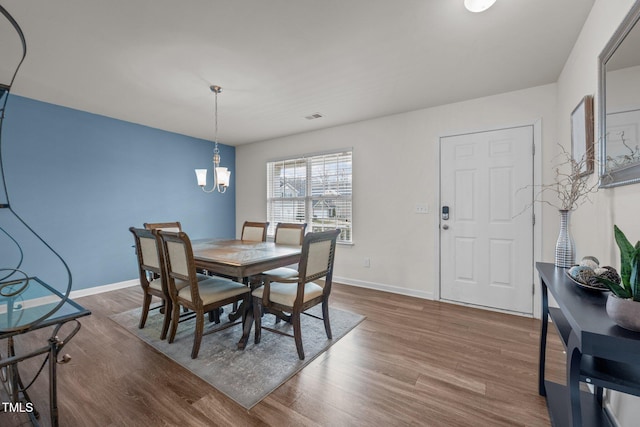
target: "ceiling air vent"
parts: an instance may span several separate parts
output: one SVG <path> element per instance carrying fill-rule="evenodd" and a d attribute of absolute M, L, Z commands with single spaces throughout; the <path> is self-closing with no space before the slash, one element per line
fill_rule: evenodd
<path fill-rule="evenodd" d="M 320 118 L 324 117 L 323 116 L 323 115 L 319 113 L 315 113 L 304 117 L 308 120 L 312 120 Z"/>

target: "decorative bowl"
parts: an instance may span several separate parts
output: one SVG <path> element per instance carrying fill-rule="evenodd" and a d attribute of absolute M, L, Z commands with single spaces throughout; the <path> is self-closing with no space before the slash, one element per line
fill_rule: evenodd
<path fill-rule="evenodd" d="M 566 274 L 569 279 L 578 286 L 584 289 L 591 290 L 599 291 L 601 292 L 610 290 L 603 284 L 600 284 L 600 283 L 593 285 L 581 282 L 572 277 L 570 273 L 567 270 Z"/>

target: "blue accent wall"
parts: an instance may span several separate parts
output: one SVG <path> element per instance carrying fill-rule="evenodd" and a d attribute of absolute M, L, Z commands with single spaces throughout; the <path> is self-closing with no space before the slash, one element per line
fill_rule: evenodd
<path fill-rule="evenodd" d="M 222 164 L 232 171 L 230 187 L 225 194 L 205 194 L 196 183 L 194 168 L 208 168 L 211 181 L 213 142 L 207 141 L 13 95 L 8 101 L 2 133 L 2 153 L 9 200 L 14 211 L 65 259 L 73 275 L 73 291 L 137 278 L 137 266 L 130 226 L 142 227 L 143 222 L 180 221 L 184 230 L 193 239 L 208 237 L 235 238 L 235 147 L 220 145 Z M 3 227 L 15 228 L 14 235 L 24 249 L 24 269 L 31 275 L 46 276 L 49 270 L 60 271 L 59 262 L 46 253 L 17 223 L 12 224 L 2 210 Z M 0 240 L 2 257 L 12 250 L 5 238 Z M 57 272 L 55 277 L 49 280 L 64 282 L 64 277 Z M 10 266 L 0 261 L 0 268 Z"/>

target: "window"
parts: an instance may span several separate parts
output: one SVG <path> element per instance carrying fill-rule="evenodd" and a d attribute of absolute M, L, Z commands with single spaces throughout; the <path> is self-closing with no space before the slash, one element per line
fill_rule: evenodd
<path fill-rule="evenodd" d="M 268 235 L 273 237 L 276 224 L 280 222 L 307 223 L 309 231 L 317 232 L 336 228 L 341 230 L 338 241 L 344 243 L 352 243 L 352 151 L 337 152 L 276 161 L 267 163 L 267 219 L 270 223 Z"/>

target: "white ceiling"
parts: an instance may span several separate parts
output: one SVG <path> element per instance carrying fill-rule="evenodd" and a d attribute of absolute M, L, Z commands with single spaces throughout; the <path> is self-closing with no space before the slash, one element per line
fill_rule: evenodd
<path fill-rule="evenodd" d="M 0 0 L 21 26 L 27 39 L 28 55 L 11 91 L 23 96 L 201 138 L 213 140 L 213 94 L 208 87 L 214 83 L 224 88 L 219 97 L 219 142 L 236 145 L 555 82 L 595 0 L 498 0 L 490 10 L 476 15 L 465 10 L 462 0 L 17 0 Z M 3 50 L 10 32 L 0 28 Z M 318 112 L 326 117 L 310 121 L 303 117 Z M 4 53 L 0 71 L 7 71 L 7 57 Z"/>

